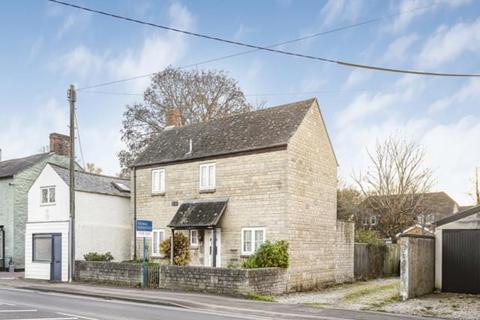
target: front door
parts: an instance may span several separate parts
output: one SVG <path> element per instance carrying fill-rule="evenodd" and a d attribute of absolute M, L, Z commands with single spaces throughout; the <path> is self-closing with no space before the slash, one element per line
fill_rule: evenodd
<path fill-rule="evenodd" d="M 52 236 L 52 255 L 51 276 L 51 280 L 60 281 L 62 280 L 62 259 L 61 255 L 62 251 L 61 244 L 62 236 L 59 234 L 55 234 L 53 235 Z"/>
<path fill-rule="evenodd" d="M 213 230 L 205 230 L 204 243 L 204 265 L 210 267 L 214 266 L 213 265 Z M 216 263 L 216 267 L 221 267 L 221 229 L 217 227 L 216 232 L 216 240 L 217 248 Z"/>

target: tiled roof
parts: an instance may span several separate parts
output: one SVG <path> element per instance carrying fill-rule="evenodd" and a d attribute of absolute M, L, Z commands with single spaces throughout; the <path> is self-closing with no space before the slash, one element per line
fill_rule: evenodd
<path fill-rule="evenodd" d="M 314 98 L 297 102 L 260 110 L 238 114 L 206 122 L 163 130 L 136 160 L 133 166 L 141 166 L 153 164 L 157 164 L 229 154 L 275 147 L 286 146 L 290 138 L 295 132 L 309 110 L 316 100 Z M 192 147 L 190 151 L 190 142 Z"/>
<path fill-rule="evenodd" d="M 42 161 L 51 155 L 50 153 L 41 153 L 43 154 L 38 154 L 22 158 L 7 160 L 0 162 L 0 178 L 4 178 L 11 177 L 18 173 L 18 172 L 22 171 L 39 162 Z"/>
<path fill-rule="evenodd" d="M 95 193 L 118 196 L 126 197 L 130 197 L 130 192 L 123 191 L 119 188 L 115 186 L 115 183 L 124 185 L 129 188 L 130 182 L 128 179 L 124 179 L 120 178 L 101 175 L 94 174 L 80 171 L 75 171 L 75 190 L 80 191 Z M 67 185 L 70 185 L 70 174 L 68 169 L 63 168 L 56 165 L 50 164 L 51 166 Z"/>
<path fill-rule="evenodd" d="M 213 227 L 217 225 L 226 208 L 228 200 L 226 199 L 214 199 L 210 200 L 194 200 L 185 202 L 181 204 L 175 215 L 167 227 L 179 229 L 202 228 Z"/>

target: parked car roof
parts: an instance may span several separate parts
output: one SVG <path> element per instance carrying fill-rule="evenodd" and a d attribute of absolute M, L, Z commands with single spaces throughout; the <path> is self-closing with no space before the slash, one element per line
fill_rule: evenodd
<path fill-rule="evenodd" d="M 138 157 L 134 163 L 134 167 L 180 161 L 263 149 L 275 147 L 286 146 L 289 140 L 293 135 L 301 123 L 310 107 L 317 101 L 313 98 L 307 100 L 254 111 L 237 114 L 206 122 L 170 128 L 162 131 L 146 149 Z"/>
<path fill-rule="evenodd" d="M 40 153 L 42 154 L 37 154 L 21 158 L 6 160 L 0 162 L 0 178 L 4 178 L 11 177 L 20 172 L 45 159 L 51 155 L 51 153 Z"/>
<path fill-rule="evenodd" d="M 75 171 L 75 190 L 80 191 L 125 197 L 130 197 L 130 181 L 127 179 L 96 174 L 80 171 Z M 49 164 L 68 186 L 70 185 L 70 173 L 68 169 L 53 164 Z"/>

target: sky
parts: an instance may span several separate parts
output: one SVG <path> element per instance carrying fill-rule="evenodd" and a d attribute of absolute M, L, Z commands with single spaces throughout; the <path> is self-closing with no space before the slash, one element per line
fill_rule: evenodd
<path fill-rule="evenodd" d="M 425 149 L 426 165 L 434 170 L 434 191 L 445 191 L 462 205 L 472 204 L 474 168 L 480 164 L 480 79 L 426 77 L 368 71 L 266 52 L 256 52 L 250 54 L 201 65 L 192 68 L 223 70 L 238 82 L 252 104 L 264 103 L 267 107 L 314 97 L 318 99 L 339 163 L 339 175 L 348 183 L 352 183 L 352 176 L 369 168 L 367 150 L 373 150 L 376 143 L 390 136 L 407 136 Z M 358 63 L 439 72 L 480 73 L 480 2 L 473 0 L 361 0 L 297 1 L 292 0 L 248 1 L 125 0 L 121 1 L 67 0 L 73 3 L 138 19 L 223 38 L 265 46 L 374 19 L 378 21 L 281 46 L 282 50 Z M 48 143 L 48 134 L 52 132 L 68 133 L 68 105 L 66 90 L 71 83 L 81 87 L 158 71 L 168 66 L 180 67 L 247 50 L 238 46 L 206 40 L 84 12 L 39 0 L 0 2 L 0 98 L 0 146 L 3 160 L 41 152 Z M 149 77 L 136 80 L 78 92 L 77 113 L 84 162 L 94 162 L 108 174 L 119 173 L 117 154 L 123 146 L 119 135 L 126 105 L 142 101 L 141 94 L 148 85 Z"/>

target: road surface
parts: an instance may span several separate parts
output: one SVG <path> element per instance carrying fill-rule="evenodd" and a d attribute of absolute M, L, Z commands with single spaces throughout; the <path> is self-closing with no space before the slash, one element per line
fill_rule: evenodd
<path fill-rule="evenodd" d="M 341 320 L 359 319 L 363 320 L 406 319 L 422 319 L 401 315 L 391 315 L 383 313 L 370 313 L 355 311 L 328 309 L 317 309 L 313 313 L 306 310 L 301 311 L 287 305 L 281 305 L 273 303 L 264 304 L 261 308 L 252 306 L 257 302 L 251 301 L 246 305 L 251 305 L 251 308 L 226 308 L 217 310 L 211 309 L 202 310 L 158 305 L 82 296 L 59 293 L 46 292 L 8 287 L 0 287 L 0 320 L 79 320 L 134 319 L 143 320 L 150 319 L 181 320 L 185 319 L 208 320 L 230 319 L 235 320 L 247 319 L 252 320 L 279 320 L 283 319 L 302 320 Z"/>

